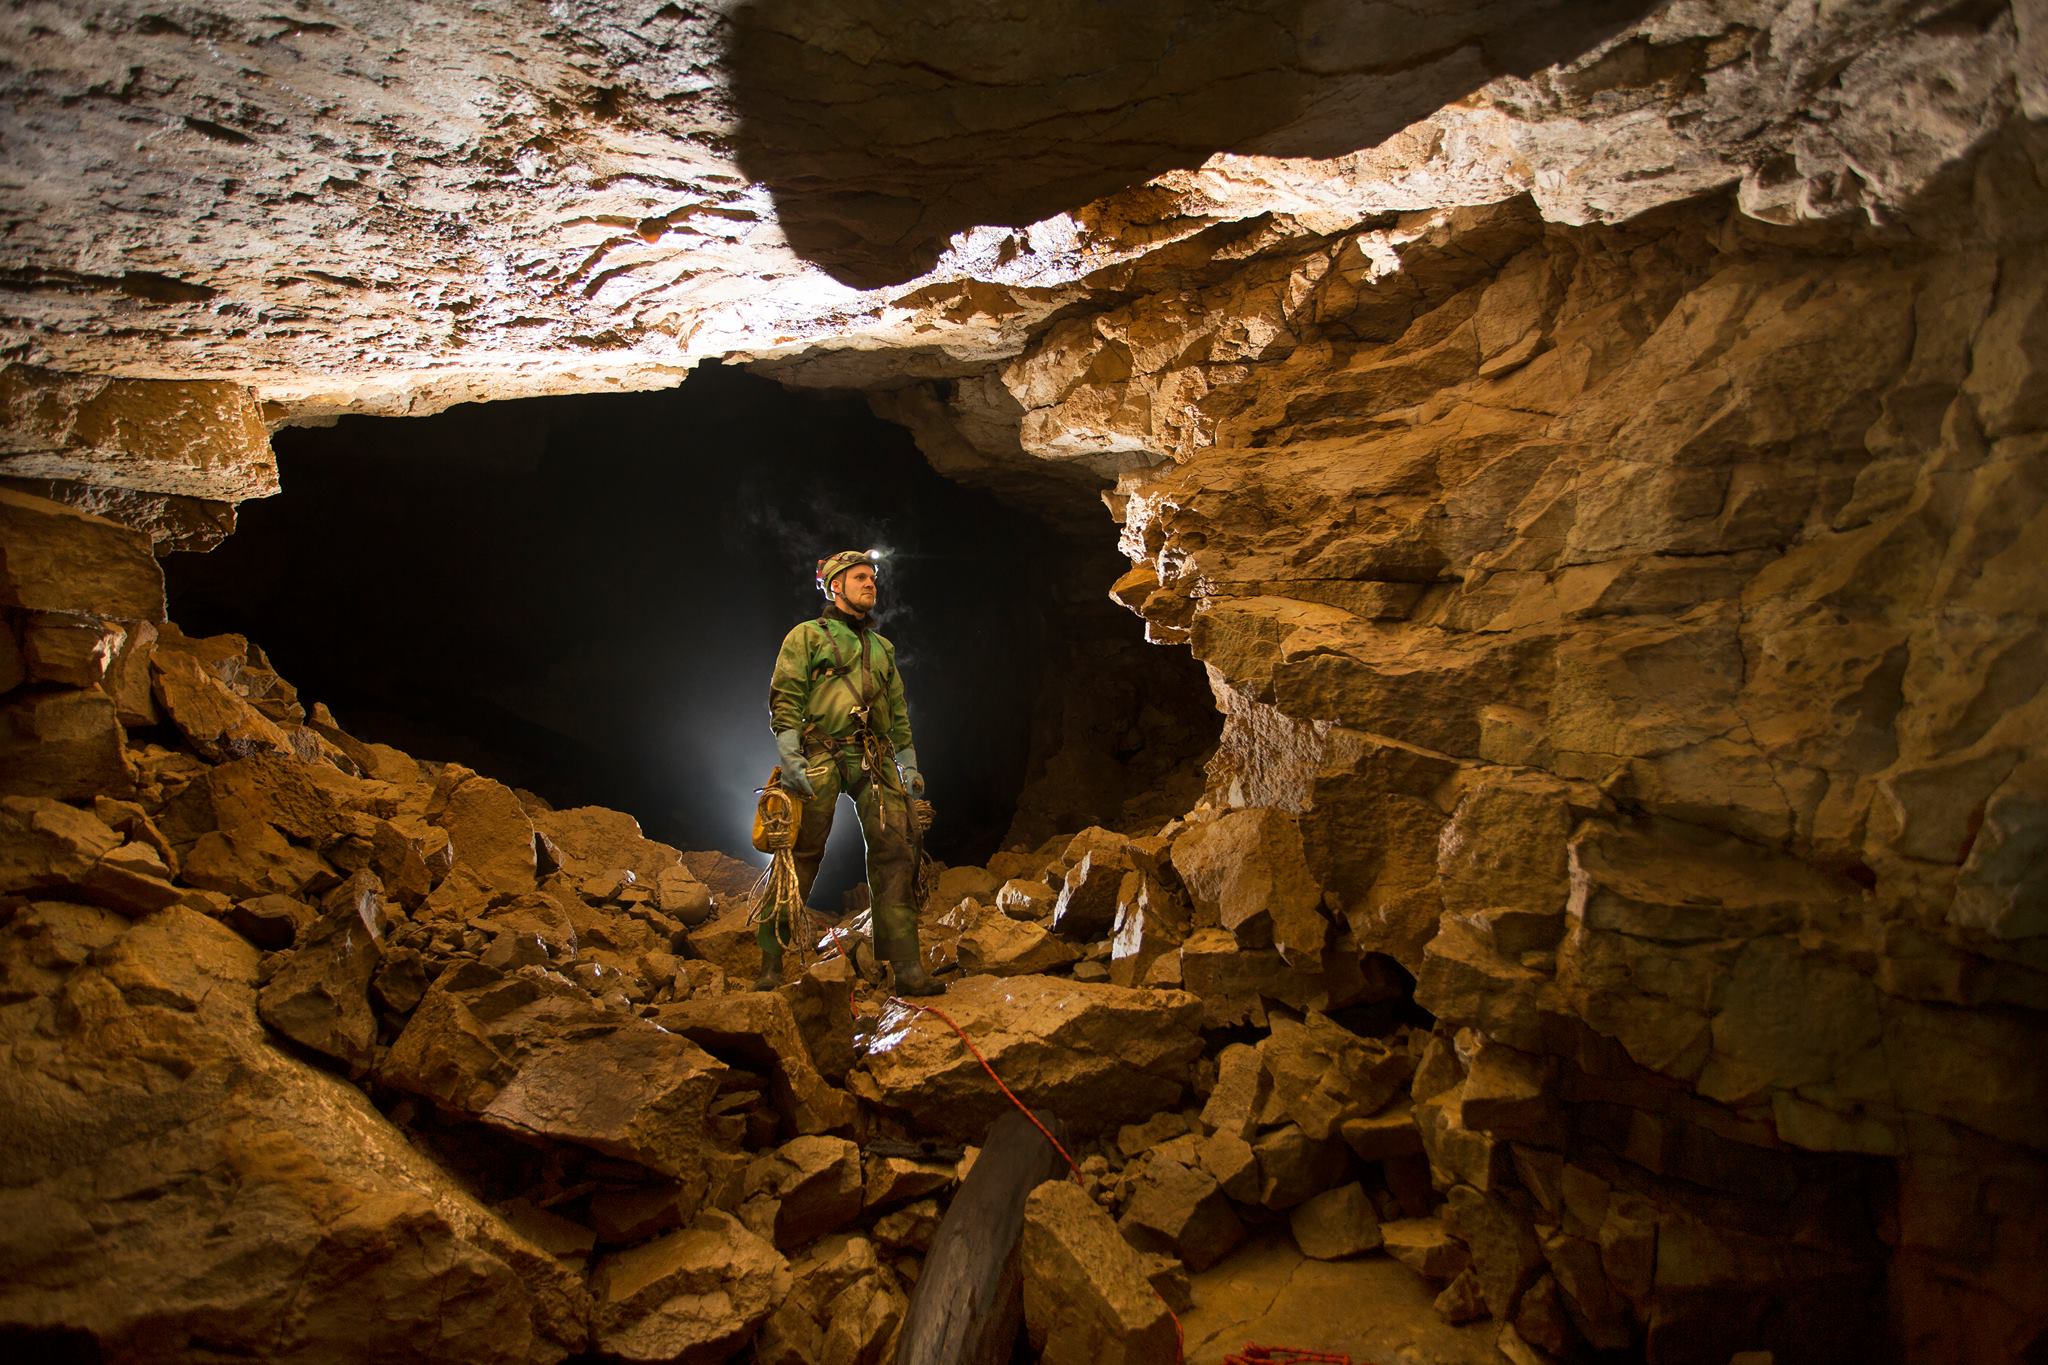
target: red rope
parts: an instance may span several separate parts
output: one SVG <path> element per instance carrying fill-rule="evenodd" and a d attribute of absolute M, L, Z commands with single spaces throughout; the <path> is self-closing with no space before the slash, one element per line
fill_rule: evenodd
<path fill-rule="evenodd" d="M 1311 1362 L 1327 1365 L 1353 1365 L 1352 1358 L 1346 1354 L 1247 1343 L 1242 1352 L 1226 1356 L 1221 1365 L 1306 1365 Z"/>

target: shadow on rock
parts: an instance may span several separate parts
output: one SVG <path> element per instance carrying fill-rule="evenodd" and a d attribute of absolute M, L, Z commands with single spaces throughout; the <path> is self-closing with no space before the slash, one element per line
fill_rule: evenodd
<path fill-rule="evenodd" d="M 843 282 L 868 289 L 910 280 L 930 269 L 954 233 L 979 224 L 1026 225 L 1222 153 L 1326 157 L 1366 148 L 1500 75 L 1531 72 L 1586 51 L 1646 11 L 1644 0 L 1471 0 L 1423 9 L 1387 4 L 1343 6 L 1296 0 L 1174 0 L 1134 7 L 1088 0 L 759 0 L 734 12 L 725 58 L 740 119 L 736 158 L 748 177 L 769 187 L 793 249 Z"/>

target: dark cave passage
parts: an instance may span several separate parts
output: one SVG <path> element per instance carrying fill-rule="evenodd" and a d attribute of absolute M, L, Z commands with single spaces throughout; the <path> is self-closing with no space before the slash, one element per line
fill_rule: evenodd
<path fill-rule="evenodd" d="M 682 847 L 745 852 L 754 791 L 776 759 L 766 717 L 767 675 L 783 632 L 819 609 L 813 562 L 840 548 L 884 549 L 881 627 L 898 645 L 921 757 L 940 816 L 929 847 L 944 862 L 980 862 L 1002 842 L 1031 771 L 1034 717 L 1063 713 L 1039 697 L 1053 649 L 1078 629 L 1139 635 L 1139 625 L 1100 598 L 1118 565 L 1107 539 L 1094 555 L 1044 522 L 933 473 L 904 430 L 874 417 L 859 399 L 806 397 L 737 371 L 707 366 L 675 391 L 472 405 L 424 419 L 353 418 L 276 437 L 284 495 L 244 506 L 239 530 L 215 552 L 166 560 L 173 616 L 191 633 L 241 632 L 264 647 L 282 674 L 359 736 L 486 771 L 560 806 L 599 804 L 635 813 L 651 837 Z M 848 811 L 838 824 L 814 900 L 827 907 L 862 877 L 857 824 Z M 1187 703 L 1203 703 L 1199 669 L 1177 651 L 1143 650 L 1188 675 Z"/>

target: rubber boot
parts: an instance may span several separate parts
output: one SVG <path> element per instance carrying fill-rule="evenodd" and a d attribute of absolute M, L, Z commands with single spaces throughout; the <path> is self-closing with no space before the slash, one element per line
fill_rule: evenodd
<path fill-rule="evenodd" d="M 783 948 L 778 936 L 776 923 L 771 919 L 762 922 L 757 928 L 757 943 L 761 949 L 762 969 L 752 986 L 755 991 L 774 990 L 782 984 L 782 970 Z"/>
<path fill-rule="evenodd" d="M 892 906 L 875 908 L 874 925 L 878 954 L 890 962 L 894 971 L 896 994 L 903 996 L 928 996 L 943 993 L 944 985 L 934 980 L 923 968 L 914 912 L 907 907 Z"/>

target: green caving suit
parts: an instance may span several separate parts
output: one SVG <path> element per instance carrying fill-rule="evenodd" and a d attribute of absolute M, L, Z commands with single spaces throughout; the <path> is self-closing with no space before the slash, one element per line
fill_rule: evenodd
<path fill-rule="evenodd" d="M 831 606 L 824 613 L 791 629 L 780 645 L 770 685 L 771 728 L 777 733 L 799 730 L 814 796 L 803 800 L 793 851 L 801 897 L 808 897 L 824 852 L 840 793 L 853 797 L 864 838 L 877 953 L 893 961 L 909 935 L 908 952 L 915 953 L 915 920 L 909 802 L 896 769 L 895 755 L 912 747 L 911 729 L 893 644 L 878 632 Z M 779 907 L 772 918 L 763 918 L 756 935 L 764 953 L 781 953 L 777 934 L 788 935 L 786 911 Z M 876 772 L 863 769 L 863 752 L 873 753 Z M 859 710 L 867 708 L 866 743 Z"/>

